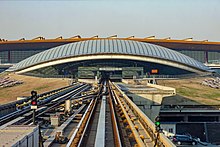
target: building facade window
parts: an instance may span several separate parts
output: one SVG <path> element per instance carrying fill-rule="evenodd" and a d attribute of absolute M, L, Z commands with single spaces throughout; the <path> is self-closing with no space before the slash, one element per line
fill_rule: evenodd
<path fill-rule="evenodd" d="M 212 62 L 212 60 L 220 60 L 220 52 L 210 52 L 209 50 L 208 55 L 208 62 Z"/>
<path fill-rule="evenodd" d="M 8 63 L 8 51 L 4 51 L 0 52 L 0 64 L 3 63 Z"/>
<path fill-rule="evenodd" d="M 30 50 L 32 51 L 11 51 L 10 55 L 11 57 L 10 58 L 10 62 L 13 63 L 17 63 L 31 56 L 40 52 L 42 51 L 38 50 L 34 50 L 36 51 Z"/>
<path fill-rule="evenodd" d="M 194 51 L 183 50 L 179 51 L 179 52 L 188 56 L 194 59 L 203 63 L 205 63 L 205 55 L 204 51 Z"/>
<path fill-rule="evenodd" d="M 169 132 L 172 133 L 173 133 L 173 128 L 169 128 Z"/>

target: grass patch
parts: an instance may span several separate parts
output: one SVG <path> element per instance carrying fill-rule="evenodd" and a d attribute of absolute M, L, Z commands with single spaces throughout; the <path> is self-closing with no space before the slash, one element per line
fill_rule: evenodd
<path fill-rule="evenodd" d="M 34 90 L 42 90 L 50 87 L 48 85 L 44 85 L 39 87 L 34 88 Z"/>
<path fill-rule="evenodd" d="M 8 72 L 1 72 L 0 74 L 0 78 L 2 78 L 8 75 L 10 73 Z"/>
<path fill-rule="evenodd" d="M 204 94 L 204 98 L 205 97 L 213 99 L 218 99 L 220 96 L 220 91 L 218 92 L 216 92 Z"/>
<path fill-rule="evenodd" d="M 201 85 L 201 83 L 204 79 L 208 78 L 206 77 L 202 78 L 187 79 L 173 80 L 163 80 L 159 81 L 159 84 L 162 85 L 175 88 L 176 88 L 177 95 L 178 94 L 182 96 L 190 99 L 197 102 L 204 104 L 210 104 L 215 105 L 215 104 L 219 105 L 220 103 L 220 91 L 219 89 L 209 88 L 211 87 Z"/>
<path fill-rule="evenodd" d="M 177 93 L 180 95 L 190 97 L 198 97 L 210 99 L 216 99 L 220 97 L 220 91 L 210 90 L 211 89 L 207 90 L 202 90 L 190 87 L 179 87 L 181 88 L 177 88 Z"/>
<path fill-rule="evenodd" d="M 177 90 L 177 94 L 184 96 L 191 96 L 195 97 L 196 95 L 196 97 L 200 95 L 197 91 L 199 90 L 195 89 L 194 89 L 186 87 L 182 87 L 175 89 Z"/>
<path fill-rule="evenodd" d="M 4 92 L 0 93 L 0 99 L 5 99 L 3 98 L 7 96 L 7 93 L 2 93 Z"/>
<path fill-rule="evenodd" d="M 30 92 L 33 90 L 36 90 L 39 94 L 42 93 L 66 86 L 68 85 L 67 79 L 59 79 L 43 78 L 27 76 L 19 75 L 11 73 L 7 75 L 4 76 L 11 77 L 9 78 L 22 81 L 25 83 L 11 87 L 3 88 L 0 89 L 0 104 L 3 104 L 8 102 L 15 101 L 18 96 L 30 96 Z"/>

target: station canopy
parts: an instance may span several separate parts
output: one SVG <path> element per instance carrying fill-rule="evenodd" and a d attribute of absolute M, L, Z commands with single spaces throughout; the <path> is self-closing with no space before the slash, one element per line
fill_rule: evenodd
<path fill-rule="evenodd" d="M 200 62 L 176 51 L 160 46 L 151 44 L 149 43 L 145 43 L 137 41 L 126 40 L 120 39 L 97 39 L 95 40 L 91 39 L 91 40 L 76 42 L 63 45 L 52 48 L 34 55 L 12 66 L 9 70 L 14 71 L 19 73 L 23 73 L 41 69 L 46 67 L 64 64 L 76 62 L 87 61 L 102 60 L 111 60 L 111 62 L 115 60 L 122 60 L 142 62 L 150 63 L 159 65 L 168 66 L 187 71 L 194 73 L 204 72 L 209 70 L 209 68 Z"/>

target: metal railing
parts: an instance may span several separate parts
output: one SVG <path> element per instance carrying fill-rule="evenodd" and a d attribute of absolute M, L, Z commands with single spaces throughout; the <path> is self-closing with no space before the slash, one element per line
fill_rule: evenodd
<path fill-rule="evenodd" d="M 72 78 L 73 80 L 73 75 L 50 75 L 40 74 L 28 73 L 24 73 L 26 74 L 22 74 L 28 76 L 33 76 L 43 78 Z"/>
<path fill-rule="evenodd" d="M 208 63 L 211 64 L 220 64 L 220 59 L 218 60 L 209 60 Z"/>
<path fill-rule="evenodd" d="M 199 77 L 210 76 L 213 74 L 209 72 L 205 72 L 202 74 L 194 74 L 196 73 L 189 74 L 175 75 L 146 75 L 146 77 L 142 79 L 149 78 L 162 78 L 167 79 L 165 78 L 170 79 L 168 78 L 172 79 L 187 78 Z"/>

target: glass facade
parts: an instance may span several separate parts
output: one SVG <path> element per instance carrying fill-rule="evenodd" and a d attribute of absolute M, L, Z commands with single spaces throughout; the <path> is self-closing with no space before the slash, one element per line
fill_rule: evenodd
<path fill-rule="evenodd" d="M 57 65 L 50 66 L 32 71 L 28 72 L 27 73 L 27 74 L 36 76 L 43 75 L 47 77 L 49 76 L 60 75 L 72 75 L 72 77 L 85 78 L 93 78 L 93 80 L 96 75 L 98 77 L 105 74 L 110 76 L 111 77 L 124 77 L 122 78 L 144 77 L 152 75 L 151 71 L 153 70 L 151 69 L 158 69 L 158 74 L 161 75 L 175 75 L 188 74 L 192 74 L 192 72 L 165 65 L 158 64 L 154 63 L 140 61 L 130 60 L 122 60 L 116 59 L 112 60 L 108 59 L 109 60 L 97 60 L 83 61 L 68 63 Z"/>
<path fill-rule="evenodd" d="M 209 61 L 214 60 L 220 60 L 220 52 L 208 52 L 208 59 Z"/>
<path fill-rule="evenodd" d="M 179 52 L 188 56 L 194 59 L 203 63 L 205 63 L 205 52 L 203 51 L 194 51 L 183 50 L 179 51 Z"/>
<path fill-rule="evenodd" d="M 9 62 L 8 57 L 8 51 L 4 51 L 0 52 L 0 64 L 3 63 L 8 63 Z"/>
<path fill-rule="evenodd" d="M 32 50 L 30 51 L 10 51 L 10 63 L 16 63 L 20 62 L 20 61 L 25 59 L 31 56 L 40 52 L 42 51 L 36 50 Z"/>
<path fill-rule="evenodd" d="M 30 50 L 26 51 L 4 51 L 0 52 L 0 63 L 17 63 L 29 57 L 42 51 L 43 50 Z"/>
<path fill-rule="evenodd" d="M 29 57 L 42 51 L 44 50 L 27 50 L 25 51 L 10 51 L 10 53 L 7 52 L 9 51 L 4 51 L 0 52 L 0 63 L 17 63 Z M 205 63 L 205 52 L 203 51 L 197 51 L 181 50 L 182 51 L 177 51 L 188 56 L 194 59 L 203 63 Z M 209 50 L 208 55 L 208 61 L 216 60 L 220 60 L 220 52 L 210 52 Z M 10 60 L 9 58 L 10 56 Z"/>
<path fill-rule="evenodd" d="M 4 51 L 0 52 L 0 63 L 17 63 L 29 57 L 42 51 L 43 50 L 31 50 L 27 51 L 10 51 L 9 55 L 8 52 L 9 51 Z M 179 52 L 195 59 L 203 63 L 205 63 L 205 52 L 203 51 L 196 51 L 180 50 L 182 51 L 177 51 Z M 208 52 L 208 60 L 220 60 L 220 52 Z M 10 56 L 10 59 L 8 59 L 8 56 Z"/>

